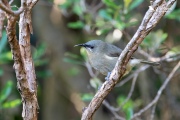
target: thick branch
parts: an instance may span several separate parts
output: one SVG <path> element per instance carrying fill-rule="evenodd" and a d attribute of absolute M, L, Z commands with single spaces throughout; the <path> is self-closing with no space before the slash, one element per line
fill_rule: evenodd
<path fill-rule="evenodd" d="M 4 25 L 5 15 L 4 11 L 0 9 L 0 40 L 2 37 L 2 33 L 3 27 Z"/>
<path fill-rule="evenodd" d="M 92 100 L 87 108 L 83 112 L 81 120 L 91 120 L 93 115 L 98 108 L 99 108 L 106 96 L 107 96 L 117 83 L 122 77 L 126 70 L 126 66 L 133 53 L 134 53 L 140 44 L 143 40 L 148 34 L 156 25 L 166 12 L 171 5 L 176 1 L 174 0 L 169 0 L 167 5 L 166 0 L 155 0 L 152 5 L 153 6 L 149 6 L 149 10 L 147 11 L 143 20 L 140 26 L 137 31 L 133 37 L 127 45 L 121 54 L 116 64 L 116 65 L 111 74 L 108 81 L 105 81 Z"/>
<path fill-rule="evenodd" d="M 32 59 L 30 45 L 30 33 L 32 33 L 31 20 L 31 9 L 24 9 L 29 5 L 31 8 L 31 4 L 28 4 L 25 0 L 21 0 L 21 6 L 18 11 L 12 13 L 10 12 L 6 12 L 10 9 L 9 4 L 6 0 L 4 1 L 8 4 L 4 4 L 4 3 L 0 5 L 0 8 L 4 7 L 6 9 L 1 9 L 3 10 L 7 13 L 8 23 L 6 30 L 7 30 L 8 39 L 11 49 L 13 55 L 14 63 L 14 67 L 16 75 L 17 81 L 17 86 L 22 98 L 23 108 L 22 116 L 24 120 L 37 120 L 37 111 L 39 107 L 38 108 L 37 95 L 37 89 L 36 78 L 33 60 Z M 16 29 L 15 31 L 17 21 L 20 13 L 21 13 L 20 17 L 19 26 L 20 31 L 19 34 L 19 39 L 20 37 L 19 44 L 16 36 Z M 33 3 L 33 1 L 29 0 L 29 3 Z"/>

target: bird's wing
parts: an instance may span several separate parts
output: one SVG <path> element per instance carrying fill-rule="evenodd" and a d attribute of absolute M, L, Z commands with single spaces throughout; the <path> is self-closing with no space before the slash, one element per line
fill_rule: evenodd
<path fill-rule="evenodd" d="M 109 47 L 108 50 L 107 55 L 111 57 L 119 57 L 120 53 L 121 55 L 122 50 L 119 48 L 115 46 L 110 44 L 110 45 L 107 46 Z"/>

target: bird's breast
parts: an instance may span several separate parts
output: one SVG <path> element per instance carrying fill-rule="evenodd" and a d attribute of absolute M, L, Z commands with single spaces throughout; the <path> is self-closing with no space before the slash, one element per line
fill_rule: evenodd
<path fill-rule="evenodd" d="M 89 60 L 92 67 L 97 70 L 101 73 L 105 75 L 107 75 L 107 73 L 112 71 L 116 63 L 118 58 L 116 57 L 111 57 L 107 55 L 98 54 L 94 56 L 91 56 L 89 59 Z"/>

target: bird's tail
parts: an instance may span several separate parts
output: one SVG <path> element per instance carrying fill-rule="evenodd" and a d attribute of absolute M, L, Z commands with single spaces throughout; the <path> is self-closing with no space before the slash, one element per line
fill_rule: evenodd
<path fill-rule="evenodd" d="M 142 60 L 141 63 L 142 63 L 154 66 L 159 66 L 161 64 L 157 62 L 148 61 Z"/>

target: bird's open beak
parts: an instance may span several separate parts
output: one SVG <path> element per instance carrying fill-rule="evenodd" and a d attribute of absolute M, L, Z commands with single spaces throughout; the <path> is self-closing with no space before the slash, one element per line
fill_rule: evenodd
<path fill-rule="evenodd" d="M 78 44 L 73 47 L 75 47 L 79 46 L 86 47 L 86 44 Z"/>

